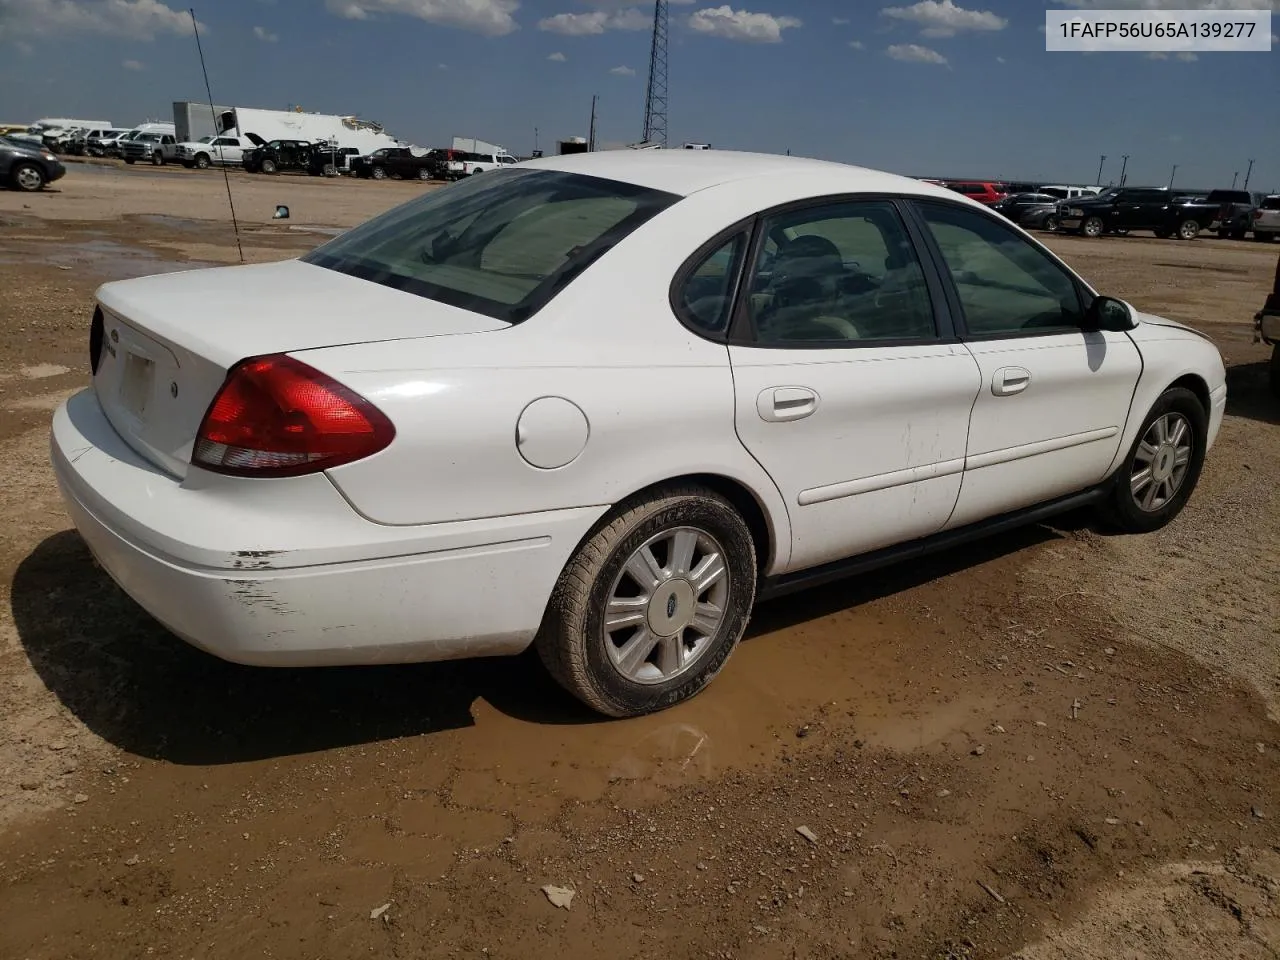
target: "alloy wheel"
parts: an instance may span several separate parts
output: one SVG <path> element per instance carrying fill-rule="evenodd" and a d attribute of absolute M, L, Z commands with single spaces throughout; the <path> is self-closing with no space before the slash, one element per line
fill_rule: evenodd
<path fill-rule="evenodd" d="M 1159 417 L 1150 424 L 1135 452 L 1130 474 L 1130 491 L 1136 505 L 1145 512 L 1153 512 L 1162 508 L 1176 496 L 1186 477 L 1192 457 L 1194 433 L 1186 417 L 1176 412 L 1170 412 Z"/>
<path fill-rule="evenodd" d="M 627 679 L 640 684 L 664 683 L 690 670 L 712 646 L 729 608 L 729 575 L 721 545 L 706 531 L 692 527 L 678 527 L 662 531 L 641 545 L 628 559 L 609 591 L 601 626 L 605 649 L 614 668 Z"/>

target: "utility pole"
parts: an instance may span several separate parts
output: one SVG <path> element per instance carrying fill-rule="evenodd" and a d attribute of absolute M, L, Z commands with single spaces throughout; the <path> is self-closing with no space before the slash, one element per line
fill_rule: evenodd
<path fill-rule="evenodd" d="M 596 146 L 596 115 L 597 95 L 593 95 L 590 120 L 589 124 L 588 147 L 588 152 L 595 152 Z"/>
<path fill-rule="evenodd" d="M 1106 155 L 1100 155 L 1100 162 L 1097 176 L 1095 180 L 1095 184 L 1101 184 L 1101 176 L 1104 163 L 1106 159 Z"/>
<path fill-rule="evenodd" d="M 1127 160 L 1129 159 L 1129 155 L 1122 155 L 1122 169 L 1120 175 L 1119 186 L 1123 187 L 1125 185 L 1126 179 Z"/>
<path fill-rule="evenodd" d="M 1248 167 L 1243 185 L 1243 189 L 1247 190 L 1251 174 L 1252 167 L 1255 161 L 1254 159 L 1248 159 Z"/>
<path fill-rule="evenodd" d="M 536 125 L 534 128 L 534 156 L 539 156 L 539 131 Z"/>
<path fill-rule="evenodd" d="M 1175 178 L 1178 165 L 1174 164 L 1172 168 L 1171 174 L 1168 185 L 1169 189 L 1171 189 Z"/>
<path fill-rule="evenodd" d="M 1237 181 L 1238 175 L 1238 171 L 1233 173 L 1232 185 L 1231 189 L 1235 189 Z"/>

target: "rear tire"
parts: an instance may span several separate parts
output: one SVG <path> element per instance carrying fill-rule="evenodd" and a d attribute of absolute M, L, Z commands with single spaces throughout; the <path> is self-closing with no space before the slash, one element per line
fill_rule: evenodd
<path fill-rule="evenodd" d="M 430 171 L 425 167 L 423 168 L 419 168 L 417 176 L 420 181 L 427 181 L 431 179 Z"/>
<path fill-rule="evenodd" d="M 1280 399 L 1280 344 L 1275 344 L 1273 348 L 1269 366 L 1269 379 L 1271 390 L 1274 396 Z"/>
<path fill-rule="evenodd" d="M 1057 232 L 1059 224 L 1056 216 L 1050 215 L 1042 222 L 1041 229 L 1048 232 Z"/>
<path fill-rule="evenodd" d="M 132 165 L 137 161 L 133 158 L 125 158 L 123 162 L 127 165 Z"/>
<path fill-rule="evenodd" d="M 1104 509 L 1105 518 L 1119 530 L 1126 533 L 1147 533 L 1164 527 L 1181 512 L 1197 483 L 1203 466 L 1208 425 L 1208 414 L 1194 393 L 1185 388 L 1173 387 L 1162 393 L 1146 417 L 1128 454 L 1113 480 L 1110 498 Z"/>
<path fill-rule="evenodd" d="M 563 687 L 594 710 L 611 717 L 636 716 L 661 710 L 694 696 L 710 682 L 726 662 L 746 627 L 754 600 L 757 577 L 755 546 L 746 523 L 728 501 L 711 491 L 694 485 L 680 485 L 642 495 L 620 504 L 571 559 L 553 590 L 535 645 L 549 672 Z M 683 559 L 678 555 L 680 542 L 688 545 Z M 610 606 L 615 627 L 606 629 Z M 657 637 L 674 629 L 665 640 Z"/>
<path fill-rule="evenodd" d="M 1200 232 L 1200 224 L 1194 220 L 1185 220 L 1180 223 L 1176 234 L 1179 239 L 1186 240 L 1191 240 L 1196 238 Z"/>

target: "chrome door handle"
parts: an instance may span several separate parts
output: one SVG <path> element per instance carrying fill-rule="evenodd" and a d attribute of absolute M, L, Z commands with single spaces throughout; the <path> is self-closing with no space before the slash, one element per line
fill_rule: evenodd
<path fill-rule="evenodd" d="M 770 422 L 784 422 L 802 419 L 814 413 L 818 406 L 819 395 L 809 388 L 799 387 L 775 387 L 766 389 L 759 394 L 757 401 L 757 409 L 761 419 Z"/>
<path fill-rule="evenodd" d="M 1020 367 L 1006 367 L 998 369 L 993 377 L 991 389 L 993 394 L 998 397 L 1011 396 L 1024 391 L 1030 383 L 1031 375 L 1029 371 Z"/>

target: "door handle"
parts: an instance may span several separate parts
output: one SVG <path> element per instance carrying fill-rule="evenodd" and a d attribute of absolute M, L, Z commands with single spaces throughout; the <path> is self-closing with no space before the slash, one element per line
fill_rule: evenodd
<path fill-rule="evenodd" d="M 1031 375 L 1029 371 L 1020 367 L 1006 367 L 998 369 L 993 377 L 991 389 L 993 394 L 998 397 L 1010 396 L 1024 391 L 1030 383 Z"/>
<path fill-rule="evenodd" d="M 819 395 L 813 390 L 802 387 L 776 387 L 764 390 L 759 395 L 757 401 L 757 409 L 761 419 L 770 422 L 784 422 L 802 419 L 814 413 L 818 406 Z"/>

